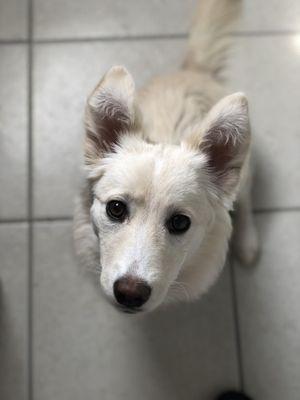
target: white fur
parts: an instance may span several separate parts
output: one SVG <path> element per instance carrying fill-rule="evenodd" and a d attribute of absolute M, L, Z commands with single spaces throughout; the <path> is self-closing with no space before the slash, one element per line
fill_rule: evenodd
<path fill-rule="evenodd" d="M 86 116 L 87 134 L 86 145 L 87 183 L 76 207 L 74 232 L 77 251 L 85 267 L 101 269 L 100 278 L 101 287 L 109 299 L 114 303 L 113 284 L 119 278 L 130 275 L 147 282 L 152 287 L 152 294 L 142 310 L 148 311 L 168 302 L 195 299 L 205 292 L 216 280 L 225 262 L 232 229 L 229 213 L 238 197 L 240 204 L 237 215 L 238 237 L 236 241 L 237 252 L 244 261 L 252 262 L 257 252 L 256 234 L 251 215 L 249 183 L 250 131 L 248 117 L 247 100 L 243 94 L 237 93 L 218 101 L 223 95 L 224 91 L 215 74 L 218 67 L 216 54 L 211 47 L 206 71 L 203 67 L 204 55 L 198 56 L 196 30 L 194 28 L 184 68 L 175 74 L 157 78 L 139 92 L 135 92 L 133 79 L 124 67 L 115 67 L 108 72 L 89 98 Z M 201 23 L 201 17 L 209 15 L 212 21 L 205 21 L 206 27 L 216 23 L 229 24 L 230 17 L 220 18 L 222 10 L 232 9 L 237 0 L 218 0 L 217 14 L 207 12 L 208 8 L 215 4 L 215 0 L 206 0 L 204 12 L 200 12 L 196 24 Z M 171 235 L 166 228 L 166 220 L 172 211 L 190 216 L 191 228 L 182 235 Z M 113 199 L 125 201 L 129 210 L 129 217 L 122 223 L 111 222 L 106 213 L 106 203 Z M 210 43 L 220 50 L 222 43 L 219 33 L 214 40 L 209 36 Z M 115 129 L 111 143 L 108 129 Z M 202 38 L 199 45 L 202 50 L 207 47 Z M 99 239 L 95 235 L 92 224 L 98 233 Z M 101 140 L 105 134 L 105 145 Z"/>

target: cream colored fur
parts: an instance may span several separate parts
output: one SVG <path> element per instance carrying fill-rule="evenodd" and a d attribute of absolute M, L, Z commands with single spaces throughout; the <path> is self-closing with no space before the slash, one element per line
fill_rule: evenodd
<path fill-rule="evenodd" d="M 118 278 L 130 275 L 148 283 L 152 289 L 151 296 L 142 309 L 148 311 L 174 300 L 180 301 L 198 298 L 214 283 L 225 263 L 232 227 L 229 211 L 237 207 L 235 246 L 237 254 L 244 262 L 251 263 L 257 254 L 257 241 L 251 213 L 250 190 L 250 132 L 247 101 L 243 94 L 237 93 L 224 98 L 225 91 L 218 78 L 218 73 L 223 66 L 224 53 L 228 44 L 227 34 L 238 11 L 240 1 L 234 0 L 201 0 L 200 8 L 194 23 L 183 68 L 176 73 L 156 78 L 140 91 L 136 92 L 133 79 L 125 67 L 114 67 L 105 75 L 89 98 L 86 111 L 86 145 L 85 150 L 87 178 L 75 211 L 74 237 L 77 252 L 84 266 L 99 271 L 101 287 L 109 300 L 114 303 L 113 284 Z M 166 230 L 165 221 L 171 209 L 191 217 L 191 228 L 182 235 L 172 235 Z M 131 215 L 122 223 L 113 222 L 107 217 L 105 209 L 107 202 L 113 199 L 123 200 L 127 205 Z"/>

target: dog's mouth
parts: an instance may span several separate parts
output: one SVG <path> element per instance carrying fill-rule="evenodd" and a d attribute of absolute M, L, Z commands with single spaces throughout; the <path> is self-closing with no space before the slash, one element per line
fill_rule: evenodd
<path fill-rule="evenodd" d="M 145 311 L 141 308 L 134 308 L 123 306 L 119 304 L 115 303 L 114 305 L 117 310 L 124 313 L 129 314 L 135 314 Z"/>

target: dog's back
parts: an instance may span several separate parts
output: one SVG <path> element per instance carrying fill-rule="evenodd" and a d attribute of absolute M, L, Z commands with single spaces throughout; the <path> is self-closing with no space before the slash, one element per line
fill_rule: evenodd
<path fill-rule="evenodd" d="M 240 12 L 241 0 L 208 0 L 199 2 L 199 6 L 195 14 L 193 25 L 189 37 L 186 53 L 180 70 L 172 74 L 155 78 L 144 88 L 140 91 L 138 101 L 142 111 L 147 138 L 154 142 L 173 143 L 178 144 L 187 130 L 195 120 L 201 120 L 215 103 L 226 93 L 220 77 L 226 62 L 228 49 L 232 40 L 230 34 Z"/>

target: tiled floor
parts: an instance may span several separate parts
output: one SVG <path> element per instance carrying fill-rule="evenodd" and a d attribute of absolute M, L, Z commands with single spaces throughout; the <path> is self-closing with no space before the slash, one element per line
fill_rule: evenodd
<path fill-rule="evenodd" d="M 7 400 L 130 400 L 208 400 L 224 388 L 241 386 L 257 400 L 298 400 L 300 395 L 300 160 L 300 112 L 300 3 L 296 0 L 244 0 L 244 16 L 235 33 L 237 43 L 231 59 L 228 76 L 232 88 L 245 91 L 249 95 L 254 132 L 257 171 L 254 192 L 256 216 L 263 252 L 258 266 L 247 271 L 232 261 L 213 290 L 198 303 L 178 307 L 139 319 L 129 318 L 116 312 L 103 302 L 92 279 L 78 271 L 72 249 L 71 222 L 74 195 L 80 174 L 79 165 L 81 154 L 83 108 L 86 96 L 106 69 L 117 62 L 127 65 L 140 85 L 155 73 L 174 69 L 181 61 L 190 14 L 197 0 L 163 0 L 100 0 L 32 1 L 0 0 L 0 188 L 0 279 L 1 283 L 0 312 L 0 399 Z"/>

